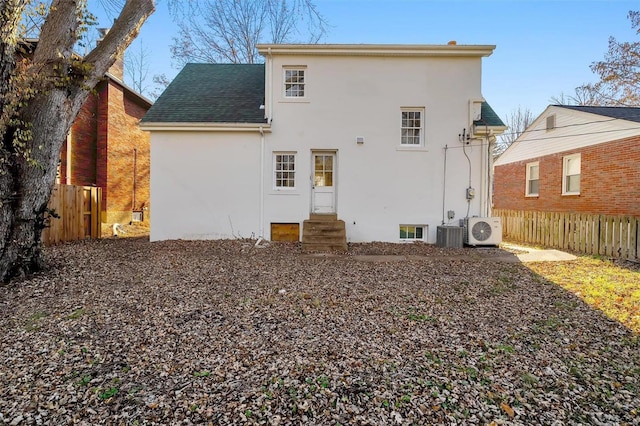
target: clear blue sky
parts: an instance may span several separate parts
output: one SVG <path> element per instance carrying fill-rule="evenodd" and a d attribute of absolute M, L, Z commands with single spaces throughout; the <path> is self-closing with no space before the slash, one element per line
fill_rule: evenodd
<path fill-rule="evenodd" d="M 640 9 L 640 3 L 636 1 L 614 0 L 496 0 L 474 1 L 451 0 L 447 1 L 393 0 L 316 0 L 316 5 L 331 26 L 328 35 L 320 42 L 327 43 L 444 44 L 453 39 L 460 44 L 488 44 L 497 46 L 493 55 L 483 59 L 482 93 L 485 98 L 503 119 L 519 106 L 529 109 L 536 117 L 550 102 L 550 98 L 562 94 L 572 94 L 576 86 L 597 80 L 588 67 L 592 62 L 604 58 L 610 35 L 625 41 L 640 41 L 640 37 L 631 28 L 627 15 L 628 11 Z M 142 42 L 150 51 L 150 75 L 164 73 L 172 79 L 179 70 L 172 65 L 170 45 L 177 30 L 168 12 L 166 0 L 159 0 L 155 14 L 145 24 L 136 43 Z M 94 8 L 100 19 L 100 26 L 109 26 L 110 20 L 104 12 Z M 90 7 L 98 1 L 90 0 Z"/>

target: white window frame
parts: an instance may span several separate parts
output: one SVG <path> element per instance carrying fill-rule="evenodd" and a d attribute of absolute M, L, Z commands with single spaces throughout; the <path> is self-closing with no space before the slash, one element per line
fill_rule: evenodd
<path fill-rule="evenodd" d="M 581 175 L 581 153 L 569 155 L 563 157 L 563 164 L 562 187 L 562 195 L 580 195 L 580 189 L 577 191 L 569 191 L 567 187 L 568 184 L 569 162 L 573 160 L 579 160 L 579 165 L 580 173 L 576 175 L 579 176 L 579 185 L 580 187 Z M 575 174 L 570 176 L 576 176 Z"/>
<path fill-rule="evenodd" d="M 400 122 L 400 141 L 399 145 L 403 148 L 423 148 L 425 144 L 425 108 L 423 107 L 401 107 Z M 420 121 L 419 126 L 405 126 L 404 123 L 405 120 L 404 115 L 406 113 L 419 113 L 420 115 L 419 121 Z M 405 135 L 403 136 L 404 130 L 419 130 L 418 143 L 405 143 L 404 139 Z M 406 137 L 415 137 L 414 135 Z"/>
<path fill-rule="evenodd" d="M 307 68 L 304 66 L 284 66 L 282 71 L 283 87 L 283 97 L 288 100 L 304 100 L 307 96 Z M 301 72 L 302 74 L 302 82 L 290 83 L 287 82 L 287 72 L 292 72 L 290 71 Z M 302 86 L 302 95 L 287 95 L 287 86 L 288 84 L 293 86 L 295 84 Z"/>
<path fill-rule="evenodd" d="M 273 189 L 277 191 L 291 191 L 296 189 L 296 152 L 273 152 Z M 293 157 L 293 169 L 278 168 L 286 164 L 290 164 L 288 158 L 286 163 L 282 160 L 280 162 L 278 157 L 285 157 L 284 156 Z M 283 173 L 292 174 L 292 176 L 278 178 L 278 173 Z M 282 182 L 292 182 L 293 186 L 278 185 Z"/>
<path fill-rule="evenodd" d="M 402 224 L 400 224 L 398 230 L 399 228 L 399 241 L 404 242 L 425 241 L 428 229 L 427 225 Z M 412 227 L 413 236 L 409 238 L 408 234 Z M 417 229 L 420 229 L 421 236 L 417 238 Z M 403 239 L 402 235 L 403 229 L 405 232 L 405 236 Z"/>
<path fill-rule="evenodd" d="M 539 196 L 540 176 L 540 171 L 539 162 L 526 163 L 526 173 L 525 192 L 525 196 L 530 197 L 535 197 Z M 534 193 L 530 189 L 530 182 L 537 179 L 538 183 L 538 191 Z M 533 167 L 537 167 L 538 175 L 536 179 L 532 179 L 532 175 L 531 171 Z"/>

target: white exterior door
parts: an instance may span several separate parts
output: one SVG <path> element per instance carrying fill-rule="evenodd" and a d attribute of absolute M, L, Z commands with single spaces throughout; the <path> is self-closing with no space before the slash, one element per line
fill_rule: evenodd
<path fill-rule="evenodd" d="M 335 153 L 327 152 L 314 152 L 312 155 L 312 168 L 313 172 L 312 179 L 312 213 L 335 213 L 335 198 L 336 176 L 335 169 L 336 161 L 336 157 Z"/>

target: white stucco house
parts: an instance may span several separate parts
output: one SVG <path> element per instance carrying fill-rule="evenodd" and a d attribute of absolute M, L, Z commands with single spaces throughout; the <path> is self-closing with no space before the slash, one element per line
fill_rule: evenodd
<path fill-rule="evenodd" d="M 348 242 L 386 241 L 391 242 L 420 240 L 435 243 L 437 226 L 473 216 L 485 217 L 490 214 L 491 145 L 497 135 L 507 129 L 483 98 L 481 90 L 482 58 L 492 54 L 495 45 L 458 45 L 453 42 L 447 45 L 259 45 L 266 63 L 247 65 L 211 64 L 187 64 L 141 121 L 141 129 L 151 132 L 151 202 L 154 212 L 151 227 L 151 240 L 249 238 L 278 239 L 283 228 L 302 240 L 303 222 L 313 214 L 335 215 L 343 222 Z"/>

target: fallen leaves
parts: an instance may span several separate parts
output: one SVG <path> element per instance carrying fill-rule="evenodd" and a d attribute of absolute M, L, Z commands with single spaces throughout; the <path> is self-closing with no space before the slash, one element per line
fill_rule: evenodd
<path fill-rule="evenodd" d="M 52 270 L 21 282 L 0 288 L 0 424 L 105 424 L 454 424 L 638 423 L 640 348 L 637 337 L 550 282 L 540 278 L 521 265 L 490 261 L 505 253 L 497 249 L 443 249 L 423 244 L 352 244 L 349 256 L 304 256 L 297 244 L 272 244 L 256 249 L 251 241 L 150 242 L 137 238 L 119 238 L 68 244 L 48 249 Z M 366 256 L 402 255 L 402 260 L 377 257 L 375 261 L 361 261 Z"/>
<path fill-rule="evenodd" d="M 514 418 L 515 414 L 514 410 L 507 404 L 503 402 L 500 404 L 500 408 L 512 419 Z"/>

